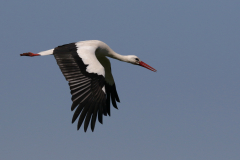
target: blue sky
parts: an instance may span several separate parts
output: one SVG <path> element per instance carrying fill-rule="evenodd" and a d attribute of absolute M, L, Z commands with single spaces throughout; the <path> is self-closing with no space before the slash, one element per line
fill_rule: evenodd
<path fill-rule="evenodd" d="M 0 65 L 1 81 L 0 136 L 0 158 L 5 160 L 16 159 L 34 160 L 51 159 L 63 160 L 68 159 L 92 159 L 137 160 L 153 159 L 176 160 L 174 159 L 195 160 L 209 159 L 214 160 L 240 159 L 240 134 L 240 65 L 239 61 L 240 41 L 240 1 L 209 0 L 195 1 L 186 0 L 132 1 L 121 0 L 81 1 L 73 0 L 69 1 L 51 0 L 33 1 L 27 0 L 17 1 L 12 0 L 8 1 L 2 0 L 0 7 Z M 20 57 L 18 54 L 31 51 L 35 53 L 53 48 L 63 44 L 92 39 L 102 40 L 118 53 L 125 55 L 136 55 L 142 60 L 159 71 L 155 73 L 144 68 L 111 59 L 113 73 L 121 102 L 118 106 L 119 110 L 111 109 L 111 117 L 104 117 L 103 124 L 97 123 L 94 133 L 89 130 L 85 134 L 82 128 L 77 132 L 77 123 L 71 124 L 72 112 L 70 111 L 71 101 L 70 91 L 68 85 L 60 71 L 53 56 L 35 57 Z"/>

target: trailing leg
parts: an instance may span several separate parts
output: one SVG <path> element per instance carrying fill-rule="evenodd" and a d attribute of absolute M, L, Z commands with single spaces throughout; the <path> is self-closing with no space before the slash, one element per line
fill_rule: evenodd
<path fill-rule="evenodd" d="M 36 54 L 32 53 L 33 52 L 29 52 L 21 54 L 19 55 L 21 56 L 31 56 L 29 57 L 39 56 L 52 55 L 53 54 L 53 50 L 55 49 L 51 49 L 49 50 L 40 52 Z"/>

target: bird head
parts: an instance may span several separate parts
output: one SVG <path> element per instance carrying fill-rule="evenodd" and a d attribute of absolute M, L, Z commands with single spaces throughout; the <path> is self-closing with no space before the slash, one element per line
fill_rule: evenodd
<path fill-rule="evenodd" d="M 152 71 L 156 72 L 157 70 L 153 68 L 139 59 L 137 56 L 133 55 L 128 55 L 127 58 L 127 62 L 135 65 L 139 65 L 148 69 Z"/>

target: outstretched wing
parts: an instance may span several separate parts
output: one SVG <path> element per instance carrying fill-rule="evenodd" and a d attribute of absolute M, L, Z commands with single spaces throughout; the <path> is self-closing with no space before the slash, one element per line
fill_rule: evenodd
<path fill-rule="evenodd" d="M 105 87 L 107 95 L 106 105 L 107 107 L 107 112 L 110 117 L 110 101 L 112 101 L 112 104 L 114 108 L 118 109 L 116 102 L 120 102 L 116 89 L 115 83 L 111 72 L 111 64 L 108 58 L 106 57 L 98 57 L 99 62 L 100 62 L 105 69 Z"/>
<path fill-rule="evenodd" d="M 77 129 L 78 128 L 79 130 L 85 118 L 84 129 L 86 133 L 88 126 L 91 119 L 91 128 L 94 132 L 95 122 L 98 114 L 98 119 L 101 124 L 102 122 L 102 114 L 107 115 L 106 99 L 105 88 L 105 72 L 103 67 L 98 61 L 95 55 L 96 48 L 89 46 L 86 47 L 77 45 L 76 43 L 69 44 L 57 47 L 54 49 L 53 54 L 62 72 L 69 84 L 71 91 L 73 103 L 71 107 L 72 112 L 75 108 L 76 109 L 72 119 L 72 124 L 79 116 Z"/>

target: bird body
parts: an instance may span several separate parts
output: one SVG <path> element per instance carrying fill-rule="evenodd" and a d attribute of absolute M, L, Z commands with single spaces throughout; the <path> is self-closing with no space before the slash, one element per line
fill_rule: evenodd
<path fill-rule="evenodd" d="M 112 50 L 108 45 L 101 41 L 97 40 L 91 40 L 87 41 L 81 41 L 76 43 L 72 43 L 56 47 L 56 48 L 45 51 L 40 52 L 36 54 L 30 52 L 21 54 L 19 55 L 24 56 L 31 56 L 29 57 L 37 56 L 54 55 L 58 65 L 64 76 L 69 83 L 70 88 L 72 96 L 73 103 L 71 107 L 71 111 L 76 110 L 73 116 L 72 123 L 79 117 L 78 124 L 78 130 L 84 121 L 84 131 L 86 132 L 91 119 L 91 128 L 93 132 L 97 116 L 99 122 L 102 123 L 102 117 L 103 115 L 107 116 L 107 113 L 110 117 L 110 100 L 112 103 L 113 107 L 117 108 L 116 102 L 120 102 L 116 89 L 116 87 L 111 71 L 111 65 L 109 59 L 106 57 L 109 57 L 133 64 L 142 66 L 153 71 L 157 71 L 140 60 L 137 56 L 133 55 L 124 56 L 117 53 Z"/>

